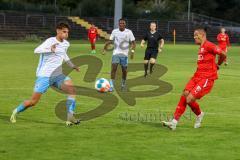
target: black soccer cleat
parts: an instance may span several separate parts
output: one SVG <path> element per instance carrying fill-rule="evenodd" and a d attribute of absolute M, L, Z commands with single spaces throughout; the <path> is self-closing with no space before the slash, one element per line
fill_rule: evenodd
<path fill-rule="evenodd" d="M 80 124 L 80 120 L 76 119 L 78 120 L 72 121 L 66 121 L 66 124 L 67 126 L 78 125 Z"/>
<path fill-rule="evenodd" d="M 66 124 L 67 126 L 78 125 L 80 124 L 80 120 L 75 118 L 73 114 L 72 113 L 68 113 L 67 118 Z"/>

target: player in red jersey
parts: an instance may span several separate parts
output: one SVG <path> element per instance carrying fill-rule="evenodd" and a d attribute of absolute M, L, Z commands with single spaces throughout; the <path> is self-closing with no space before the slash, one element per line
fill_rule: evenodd
<path fill-rule="evenodd" d="M 218 45 L 221 49 L 227 53 L 227 47 L 231 46 L 230 45 L 229 37 L 228 34 L 224 33 L 226 32 L 225 28 L 221 28 L 220 31 L 220 32 L 217 36 Z M 227 58 L 224 59 L 224 63 L 225 65 L 229 64 L 227 62 Z"/>
<path fill-rule="evenodd" d="M 226 56 L 226 54 L 224 51 L 214 44 L 210 42 L 206 39 L 206 33 L 204 29 L 197 29 L 194 31 L 194 35 L 195 43 L 199 45 L 200 45 L 199 51 L 198 54 L 197 69 L 194 75 L 187 84 L 185 88 L 178 104 L 175 111 L 173 120 L 168 122 L 164 121 L 162 122 L 164 126 L 166 126 L 173 130 L 175 130 L 178 122 L 185 110 L 187 105 L 191 108 L 191 109 L 196 115 L 197 116 L 194 128 L 198 128 L 201 126 L 201 122 L 203 118 L 204 114 L 201 110 L 198 103 L 197 104 L 196 100 L 201 98 L 210 92 L 214 84 L 214 81 L 218 78 L 217 71 L 222 63 Z M 215 58 L 216 60 L 216 55 L 219 55 L 219 59 L 217 64 L 216 65 Z"/>
<path fill-rule="evenodd" d="M 88 38 L 90 42 L 91 46 L 91 51 L 92 49 L 91 53 L 95 54 L 96 53 L 95 46 L 96 41 L 98 33 L 97 29 L 94 24 L 92 24 L 88 31 Z"/>

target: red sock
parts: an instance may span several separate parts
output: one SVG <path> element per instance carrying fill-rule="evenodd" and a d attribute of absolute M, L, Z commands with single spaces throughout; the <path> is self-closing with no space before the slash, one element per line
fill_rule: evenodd
<path fill-rule="evenodd" d="M 195 101 L 193 102 L 192 102 L 188 104 L 191 108 L 191 109 L 197 116 L 201 114 L 201 110 L 198 103 Z"/>
<path fill-rule="evenodd" d="M 91 44 L 92 51 L 93 50 L 95 50 L 95 44 Z"/>
<path fill-rule="evenodd" d="M 178 121 L 183 113 L 185 112 L 186 106 L 186 97 L 185 96 L 181 96 L 180 100 L 174 114 L 174 119 Z"/>

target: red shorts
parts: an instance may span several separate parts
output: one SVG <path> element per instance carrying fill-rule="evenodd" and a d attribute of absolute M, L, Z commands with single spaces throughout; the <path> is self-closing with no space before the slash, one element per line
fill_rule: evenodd
<path fill-rule="evenodd" d="M 219 48 L 220 48 L 225 52 L 227 53 L 228 50 L 226 46 L 219 46 Z"/>
<path fill-rule="evenodd" d="M 91 44 L 96 42 L 96 38 L 89 38 L 89 40 Z"/>
<path fill-rule="evenodd" d="M 196 77 L 192 77 L 188 83 L 187 84 L 185 88 L 185 90 L 189 91 L 196 99 L 200 99 L 201 98 L 210 92 L 214 84 L 214 80 L 210 79 Z"/>

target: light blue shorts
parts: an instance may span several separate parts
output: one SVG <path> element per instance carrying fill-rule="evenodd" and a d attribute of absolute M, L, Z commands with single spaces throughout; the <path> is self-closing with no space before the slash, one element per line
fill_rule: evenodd
<path fill-rule="evenodd" d="M 65 82 L 63 81 L 70 80 L 70 78 L 69 77 L 62 74 L 57 76 L 51 77 L 37 77 L 37 80 L 35 82 L 34 92 L 41 93 L 45 93 L 50 86 L 53 86 L 59 89 L 61 89 L 61 85 Z"/>
<path fill-rule="evenodd" d="M 119 64 L 124 67 L 127 67 L 128 65 L 128 56 L 127 56 L 120 54 L 115 54 L 117 55 L 113 55 L 112 58 L 112 64 Z"/>

